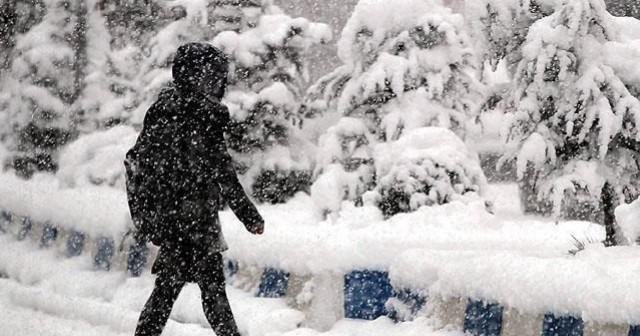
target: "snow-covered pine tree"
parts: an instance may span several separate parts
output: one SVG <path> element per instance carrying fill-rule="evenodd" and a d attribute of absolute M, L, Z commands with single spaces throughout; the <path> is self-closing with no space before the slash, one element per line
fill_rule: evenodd
<path fill-rule="evenodd" d="M 146 0 L 131 1 L 127 0 L 102 0 L 88 2 L 89 10 L 87 17 L 87 57 L 90 61 L 87 65 L 83 91 L 75 106 L 82 118 L 79 130 L 85 133 L 119 124 L 133 124 L 133 113 L 141 104 L 141 97 L 147 98 L 152 95 L 145 95 L 141 71 L 145 52 L 150 40 L 160 28 L 166 25 L 173 19 L 174 15 L 170 8 L 161 7 L 156 1 Z"/>
<path fill-rule="evenodd" d="M 388 141 L 397 139 L 405 129 L 429 126 L 440 126 L 452 129 L 460 136 L 464 136 L 468 122 L 477 110 L 477 100 L 482 97 L 482 88 L 472 75 L 477 70 L 474 54 L 464 28 L 462 16 L 453 13 L 438 0 L 391 1 L 387 2 L 363 0 L 359 3 L 347 24 L 338 43 L 338 54 L 344 64 L 320 80 L 310 89 L 308 106 L 313 111 L 328 111 L 366 120 L 372 133 L 380 140 Z"/>
<path fill-rule="evenodd" d="M 504 61 L 512 76 L 522 58 L 521 47 L 525 40 L 530 26 L 538 20 L 553 13 L 559 0 L 477 0 L 465 2 L 465 16 L 479 56 L 482 60 L 482 65 L 491 65 L 494 72 L 500 61 Z"/>
<path fill-rule="evenodd" d="M 623 148 L 622 144 L 638 140 L 637 126 L 640 121 L 640 102 L 631 94 L 611 67 L 607 65 L 605 43 L 618 39 L 618 33 L 602 0 L 574 0 L 564 2 L 555 13 L 534 23 L 530 29 L 522 50 L 522 59 L 518 66 L 511 101 L 510 126 L 506 141 L 517 144 L 517 150 L 509 155 L 517 158 L 518 172 L 525 210 L 547 212 L 555 209 L 555 214 L 576 218 L 588 218 L 604 203 L 609 202 L 614 193 L 622 199 L 634 199 L 638 194 L 637 184 L 634 180 L 638 175 L 637 153 Z M 604 188 L 609 199 L 600 199 Z"/>
<path fill-rule="evenodd" d="M 253 197 L 262 202 L 279 203 L 291 198 L 296 192 L 308 190 L 311 177 L 311 158 L 312 146 L 299 130 L 305 117 L 301 112 L 302 91 L 308 76 L 306 57 L 310 47 L 315 44 L 327 42 L 332 36 L 328 25 L 311 22 L 303 18 L 292 18 L 284 14 L 269 1 L 251 2 L 247 4 L 257 3 L 261 6 L 242 6 L 235 12 L 231 12 L 228 4 L 221 13 L 247 13 L 248 17 L 235 18 L 222 21 L 235 29 L 219 33 L 212 42 L 231 56 L 231 76 L 225 102 L 230 108 L 232 124 L 229 130 L 228 142 L 239 167 L 252 191 Z"/>
<path fill-rule="evenodd" d="M 607 10 L 614 15 L 619 16 L 636 17 L 634 18 L 640 19 L 640 2 L 633 0 L 604 0 L 607 6 Z"/>
<path fill-rule="evenodd" d="M 57 148 L 68 140 L 74 133 L 73 123 L 76 117 L 72 112 L 72 105 L 81 91 L 85 32 L 84 16 L 86 9 L 83 2 L 64 0 L 50 0 L 42 2 L 45 10 L 41 12 L 37 5 L 30 6 L 21 2 L 17 4 L 28 13 L 27 23 L 18 25 L 22 29 L 28 25 L 32 26 L 17 37 L 12 59 L 10 73 L 4 79 L 4 95 L 1 136 L 9 149 L 17 153 L 10 164 L 26 177 L 36 170 L 54 170 L 56 166 L 54 155 Z"/>
<path fill-rule="evenodd" d="M 392 143 L 411 130 L 431 126 L 438 126 L 450 129 L 460 137 L 464 137 L 470 124 L 475 117 L 483 96 L 483 87 L 472 75 L 477 71 L 474 54 L 466 34 L 462 16 L 454 13 L 437 0 L 380 1 L 372 0 L 360 0 L 347 24 L 338 43 L 338 54 L 344 64 L 317 82 L 309 91 L 306 107 L 311 115 L 336 114 L 340 117 L 358 119 L 372 139 L 369 144 L 371 152 L 377 143 Z M 358 188 L 344 184 L 341 189 L 365 191 L 371 188 L 369 171 L 363 167 L 360 179 L 337 179 L 347 181 L 364 181 Z M 332 142 L 349 144 L 351 134 L 364 134 L 359 129 L 329 135 L 340 138 Z M 326 180 L 321 174 L 336 174 L 336 168 L 327 166 L 316 169 L 319 174 L 318 181 Z M 381 171 L 377 168 L 375 174 L 379 180 L 392 181 L 385 175 L 394 173 L 390 170 Z M 398 205 L 388 207 L 410 212 L 410 207 Z M 379 198 L 379 207 L 394 200 Z M 357 172 L 361 170 L 344 167 L 342 173 Z M 384 194 L 383 188 L 396 188 L 390 186 L 378 186 L 378 191 Z M 404 202 L 404 198 L 396 197 L 396 202 Z M 355 123 L 342 121 L 338 125 Z M 355 193 L 353 200 L 363 195 Z M 327 208 L 327 204 L 318 204 L 323 208 Z M 322 195 L 313 198 L 325 199 Z M 406 182 L 397 180 L 398 185 Z M 422 170 L 424 174 L 429 175 L 428 171 Z M 407 192 L 407 188 L 397 187 Z M 386 213 L 391 215 L 395 210 Z M 399 167 L 395 171 L 404 169 Z"/>

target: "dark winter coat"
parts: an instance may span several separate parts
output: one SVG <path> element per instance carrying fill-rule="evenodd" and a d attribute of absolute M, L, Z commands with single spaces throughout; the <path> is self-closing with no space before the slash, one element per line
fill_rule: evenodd
<path fill-rule="evenodd" d="M 197 281 L 202 275 L 215 269 L 213 262 L 220 262 L 214 255 L 226 249 L 219 225 L 218 212 L 226 202 L 250 232 L 263 225 L 263 220 L 245 193 L 232 166 L 232 160 L 227 150 L 223 135 L 224 129 L 229 117 L 227 108 L 217 100 L 224 92 L 227 64 L 221 53 L 207 45 L 191 44 L 178 49 L 173 69 L 174 87 L 163 91 L 147 113 L 139 140 L 152 146 L 161 159 L 153 165 L 159 178 L 153 187 L 162 213 L 155 219 L 163 221 L 162 225 L 172 225 L 177 228 L 175 237 L 163 243 L 152 269 L 153 274 L 162 274 L 186 281 Z"/>

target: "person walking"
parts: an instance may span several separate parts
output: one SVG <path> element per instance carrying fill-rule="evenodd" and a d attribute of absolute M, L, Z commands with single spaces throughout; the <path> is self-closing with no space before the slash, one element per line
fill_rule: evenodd
<path fill-rule="evenodd" d="M 226 56 L 216 48 L 206 43 L 189 43 L 178 47 L 172 68 L 173 87 L 163 90 L 145 116 L 142 130 L 135 145 L 127 154 L 127 159 L 134 159 L 147 169 L 143 181 L 137 185 L 135 195 L 131 195 L 129 180 L 127 185 L 132 215 L 142 213 L 146 223 L 137 234 L 161 246 L 151 272 L 157 275 L 154 288 L 140 316 L 134 336 L 156 336 L 161 334 L 180 291 L 187 282 L 196 282 L 200 287 L 203 310 L 207 319 L 217 336 L 240 336 L 226 294 L 222 252 L 228 248 L 222 236 L 218 212 L 226 202 L 250 233 L 263 234 L 264 220 L 244 191 L 235 172 L 225 144 L 224 133 L 230 119 L 228 110 L 220 101 L 227 87 L 228 63 Z M 144 204 L 146 213 L 131 204 Z M 137 197 L 137 203 L 132 203 L 132 197 Z"/>

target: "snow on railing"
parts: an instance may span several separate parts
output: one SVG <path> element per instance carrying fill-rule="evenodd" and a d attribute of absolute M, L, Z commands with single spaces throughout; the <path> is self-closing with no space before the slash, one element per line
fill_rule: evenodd
<path fill-rule="evenodd" d="M 231 246 L 225 266 L 231 284 L 252 291 L 261 297 L 284 298 L 290 306 L 305 312 L 307 327 L 328 329 L 341 318 L 370 319 L 387 316 L 397 320 L 409 320 L 421 316 L 431 317 L 443 326 L 452 325 L 473 335 L 623 335 L 640 336 L 640 296 L 640 289 L 631 260 L 640 260 L 640 253 L 631 248 L 609 249 L 588 249 L 573 257 L 549 257 L 543 251 L 557 250 L 562 244 L 550 241 L 543 235 L 535 241 L 516 239 L 512 242 L 495 241 L 496 236 L 484 236 L 485 247 L 471 240 L 448 245 L 438 236 L 429 240 L 415 225 L 411 232 L 420 239 L 404 241 L 405 249 L 423 241 L 423 245 L 440 250 L 410 250 L 403 253 L 398 244 L 384 241 L 400 237 L 382 228 L 345 232 L 345 228 L 315 231 L 313 239 L 325 242 L 313 248 L 306 239 L 288 239 L 312 228 L 305 223 L 299 230 L 288 227 L 286 234 L 273 227 L 271 237 L 256 244 L 255 239 L 266 239 L 243 234 L 240 224 L 230 219 L 231 214 L 223 213 L 223 229 Z M 80 215 L 78 207 L 60 206 L 62 201 L 76 200 L 81 195 L 39 188 L 11 178 L 4 181 L 0 206 L 0 233 L 12 234 L 17 240 L 31 239 L 44 248 L 58 249 L 67 258 L 90 254 L 96 270 L 126 270 L 133 276 L 139 276 L 149 265 L 149 260 L 155 249 L 132 239 L 122 239 L 128 224 L 124 221 L 109 221 L 110 228 L 96 228 L 108 217 L 103 206 L 111 209 L 113 218 L 120 218 L 124 210 L 112 205 L 79 201 L 88 207 Z M 287 221 L 312 221 L 303 203 L 292 205 L 296 210 L 277 207 L 261 209 L 268 221 L 277 218 Z M 349 254 L 346 246 L 326 244 L 325 240 L 334 240 L 329 231 L 360 241 L 358 250 Z M 439 220 L 435 209 L 403 219 L 412 222 L 428 219 L 433 223 Z M 540 255 L 531 256 L 526 248 L 514 249 L 515 244 L 541 249 Z M 320 259 L 338 260 L 343 259 L 331 268 Z M 376 259 L 376 266 L 364 264 L 367 255 Z M 394 230 L 406 232 L 399 221 L 392 223 Z M 466 216 L 482 222 L 482 216 L 469 215 L 467 207 Z M 496 234 L 502 237 L 507 232 L 515 233 L 512 227 Z M 74 223 L 70 218 L 86 221 L 82 225 Z M 478 236 L 468 225 L 470 236 Z M 288 241 L 289 245 L 281 245 L 275 241 Z M 103 213 L 92 219 L 91 212 Z M 102 201 L 122 200 L 121 196 Z M 456 235 L 458 240 L 471 239 Z"/>

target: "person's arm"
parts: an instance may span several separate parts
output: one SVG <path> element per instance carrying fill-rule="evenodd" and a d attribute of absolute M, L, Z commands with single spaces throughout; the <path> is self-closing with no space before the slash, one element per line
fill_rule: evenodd
<path fill-rule="evenodd" d="M 192 143 L 196 150 L 196 155 L 201 159 L 205 161 L 205 166 L 211 167 L 210 174 L 212 176 L 205 178 L 212 183 L 217 183 L 222 192 L 222 196 L 225 200 L 238 219 L 244 224 L 248 231 L 254 234 L 262 234 L 264 229 L 264 221 L 254 205 L 246 194 L 240 182 L 233 166 L 233 162 L 231 157 L 228 153 L 220 123 L 216 118 L 229 113 L 224 105 L 218 105 L 208 110 L 218 115 L 208 115 L 212 118 L 203 122 L 211 127 L 199 128 L 200 136 L 196 137 L 201 140 Z"/>
<path fill-rule="evenodd" d="M 216 169 L 214 169 L 214 178 L 222 190 L 223 196 L 227 201 L 227 203 L 234 213 L 243 223 L 248 231 L 254 234 L 262 234 L 264 229 L 264 221 L 254 205 L 246 194 L 238 179 L 235 169 L 233 168 L 231 156 L 225 151 L 216 151 L 215 156 L 215 161 Z"/>

